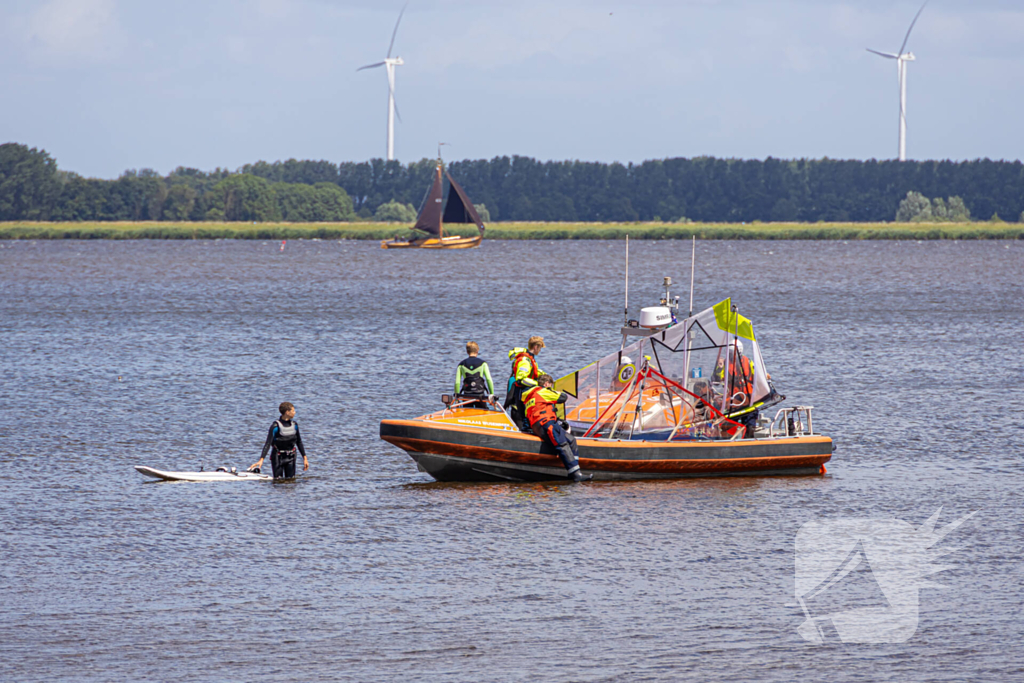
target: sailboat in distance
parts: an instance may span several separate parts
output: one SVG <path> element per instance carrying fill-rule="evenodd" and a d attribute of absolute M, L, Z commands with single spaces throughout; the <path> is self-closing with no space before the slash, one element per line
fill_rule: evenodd
<path fill-rule="evenodd" d="M 477 211 L 463 189 L 448 173 L 439 156 L 433 181 L 420 206 L 416 222 L 412 228 L 424 234 L 408 239 L 397 238 L 381 241 L 381 249 L 412 248 L 441 249 L 461 249 L 477 247 L 482 241 L 485 227 Z M 471 237 L 447 234 L 445 228 L 446 224 L 475 224 L 479 233 Z M 450 185 L 447 202 L 443 201 L 443 180 L 446 176 Z"/>

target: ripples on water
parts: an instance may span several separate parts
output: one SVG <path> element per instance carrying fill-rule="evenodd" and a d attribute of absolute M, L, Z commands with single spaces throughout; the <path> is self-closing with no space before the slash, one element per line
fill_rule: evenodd
<path fill-rule="evenodd" d="M 1024 245 L 1018 242 L 709 242 L 698 245 L 696 305 L 701 309 L 729 295 L 755 323 L 773 379 L 790 402 L 815 405 L 815 426 L 839 441 L 828 477 L 694 480 L 570 485 L 438 484 L 419 473 L 407 455 L 377 439 L 379 418 L 415 416 L 437 408 L 468 338 L 478 341 L 500 384 L 507 374 L 505 351 L 535 333 L 547 339 L 540 366 L 560 375 L 615 349 L 622 314 L 622 242 L 488 242 L 479 250 L 448 253 L 385 252 L 374 243 L 291 241 L 281 253 L 276 242 L 0 242 L 0 394 L 7 414 L 0 424 L 0 631 L 2 680 L 677 680 L 1008 680 L 1022 677 L 1021 567 Z M 981 510 L 949 539 L 951 569 L 937 578 L 950 588 L 923 590 L 918 632 L 903 645 L 809 645 L 795 632 L 804 616 L 793 604 L 794 535 L 805 520 L 841 516 L 899 518 L 918 525 L 943 504 L 943 522 Z M 293 483 L 212 485 L 147 483 L 131 469 L 136 463 L 177 470 L 254 463 L 278 402 L 295 402 L 313 468 Z M 632 243 L 632 311 L 657 300 L 663 275 L 688 282 L 688 242 Z"/>

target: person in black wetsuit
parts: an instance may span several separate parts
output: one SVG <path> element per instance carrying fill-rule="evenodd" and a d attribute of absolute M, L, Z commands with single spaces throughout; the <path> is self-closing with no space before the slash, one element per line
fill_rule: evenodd
<path fill-rule="evenodd" d="M 270 428 L 258 462 L 253 465 L 250 470 L 259 470 L 263 463 L 268 451 L 271 450 L 271 461 L 274 479 L 291 478 L 295 476 L 297 451 L 302 455 L 304 465 L 303 470 L 308 470 L 309 465 L 297 422 L 292 421 L 295 415 L 295 407 L 289 402 L 282 402 L 279 407 L 281 417 L 272 424 Z"/>

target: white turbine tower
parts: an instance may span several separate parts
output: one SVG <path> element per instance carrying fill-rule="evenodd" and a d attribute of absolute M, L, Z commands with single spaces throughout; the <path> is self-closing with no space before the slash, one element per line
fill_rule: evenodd
<path fill-rule="evenodd" d="M 395 101 L 395 67 L 405 64 L 401 57 L 391 57 L 392 52 L 399 24 L 406 8 L 403 7 L 396 22 L 387 54 L 385 60 L 361 67 L 356 71 L 384 66 L 386 70 L 389 88 L 387 122 L 387 136 L 386 159 L 389 161 L 394 159 L 394 122 L 396 115 L 401 120 Z"/>
<path fill-rule="evenodd" d="M 926 0 L 915 16 L 907 32 L 901 48 L 897 54 L 885 53 L 868 48 L 867 51 L 883 57 L 896 60 L 898 72 L 898 83 L 900 99 L 899 118 L 898 153 L 899 161 L 906 161 L 906 63 L 916 59 L 912 52 L 904 52 L 911 33 L 928 0 Z"/>

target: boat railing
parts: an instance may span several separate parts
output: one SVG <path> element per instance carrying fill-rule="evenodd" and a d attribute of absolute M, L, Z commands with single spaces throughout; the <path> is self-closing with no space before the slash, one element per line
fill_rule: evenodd
<path fill-rule="evenodd" d="M 455 401 L 445 403 L 445 408 L 444 412 L 448 412 L 458 408 L 482 402 L 487 402 L 486 399 L 469 398 L 471 399 L 466 399 Z"/>
<path fill-rule="evenodd" d="M 511 416 L 500 401 L 496 398 L 492 400 L 488 398 L 476 397 L 453 396 L 448 394 L 444 394 L 441 399 L 445 406 L 440 416 L 445 417 L 455 414 L 453 409 L 470 406 L 474 404 L 484 403 L 489 404 L 494 412 L 501 412 L 507 419 L 510 425 L 501 427 L 506 430 L 510 429 L 518 431 Z"/>
<path fill-rule="evenodd" d="M 790 436 L 813 435 L 812 416 L 813 406 L 795 406 L 795 407 L 779 409 L 769 427 L 769 438 Z"/>

